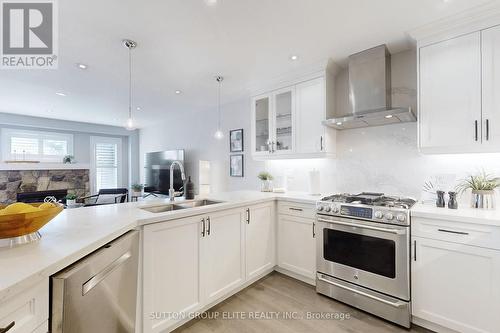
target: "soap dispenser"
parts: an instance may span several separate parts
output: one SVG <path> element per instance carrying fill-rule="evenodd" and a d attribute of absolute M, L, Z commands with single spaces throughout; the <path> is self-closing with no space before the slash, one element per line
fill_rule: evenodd
<path fill-rule="evenodd" d="M 185 185 L 185 199 L 187 200 L 191 200 L 195 198 L 195 193 L 194 184 L 191 180 L 191 176 L 189 176 L 188 179 L 187 183 Z"/>

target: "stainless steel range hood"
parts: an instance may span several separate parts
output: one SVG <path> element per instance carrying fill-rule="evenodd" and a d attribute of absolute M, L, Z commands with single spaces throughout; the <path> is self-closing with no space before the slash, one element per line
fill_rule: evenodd
<path fill-rule="evenodd" d="M 349 89 L 349 105 L 352 113 L 329 119 L 323 122 L 326 125 L 340 130 L 373 126 L 377 126 L 395 123 L 416 121 L 416 117 L 410 107 L 399 107 L 393 108 L 391 98 L 391 60 L 390 55 L 385 45 L 381 45 L 376 47 L 350 56 L 348 67 Z"/>

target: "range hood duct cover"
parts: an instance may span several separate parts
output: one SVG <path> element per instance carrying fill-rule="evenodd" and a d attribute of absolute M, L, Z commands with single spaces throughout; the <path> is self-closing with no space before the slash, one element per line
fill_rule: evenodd
<path fill-rule="evenodd" d="M 337 129 L 347 129 L 383 125 L 401 122 L 407 122 L 416 121 L 416 116 L 410 108 L 393 108 L 391 98 L 391 57 L 386 45 L 381 45 L 349 56 L 348 72 L 349 84 L 349 105 L 352 113 L 329 119 L 323 122 L 325 125 L 333 127 Z"/>

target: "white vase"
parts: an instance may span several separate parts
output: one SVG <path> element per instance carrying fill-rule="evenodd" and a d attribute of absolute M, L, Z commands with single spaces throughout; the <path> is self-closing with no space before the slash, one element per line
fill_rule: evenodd
<path fill-rule="evenodd" d="M 271 180 L 262 180 L 261 183 L 261 192 L 271 192 L 273 191 L 272 182 Z"/>
<path fill-rule="evenodd" d="M 69 206 L 75 206 L 76 204 L 76 199 L 67 199 L 66 201 L 66 205 Z"/>

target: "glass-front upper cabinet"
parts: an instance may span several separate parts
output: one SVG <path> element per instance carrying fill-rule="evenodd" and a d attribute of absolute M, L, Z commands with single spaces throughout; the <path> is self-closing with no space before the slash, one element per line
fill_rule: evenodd
<path fill-rule="evenodd" d="M 254 154 L 266 154 L 270 153 L 271 149 L 271 140 L 270 138 L 272 133 L 270 129 L 271 129 L 271 95 L 262 95 L 254 98 L 253 105 L 254 108 L 253 113 L 253 125 L 254 129 L 253 133 L 254 137 Z"/>
<path fill-rule="evenodd" d="M 273 153 L 289 153 L 293 150 L 294 142 L 293 138 L 294 126 L 294 87 L 290 87 L 273 92 L 273 99 L 274 110 L 273 115 L 273 124 L 274 134 L 271 140 L 271 149 Z"/>

